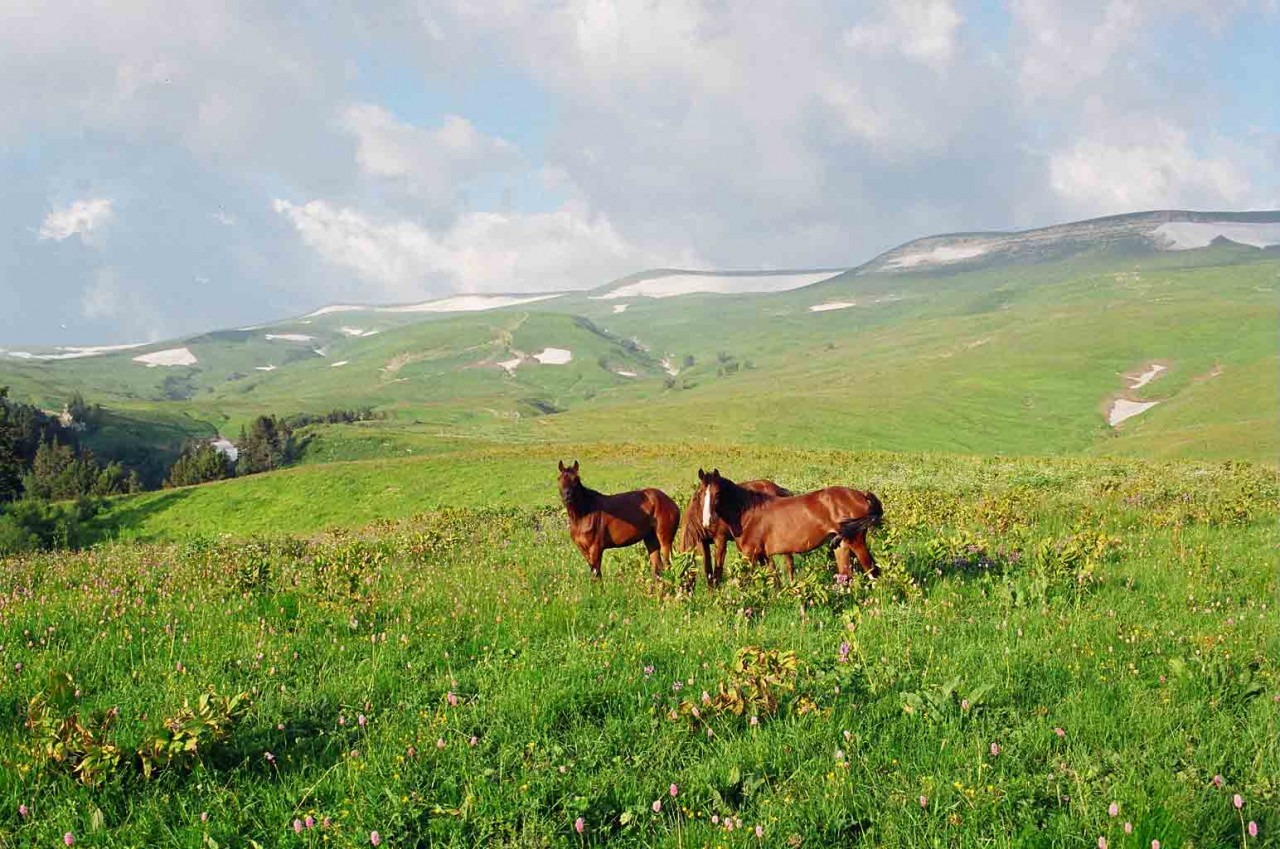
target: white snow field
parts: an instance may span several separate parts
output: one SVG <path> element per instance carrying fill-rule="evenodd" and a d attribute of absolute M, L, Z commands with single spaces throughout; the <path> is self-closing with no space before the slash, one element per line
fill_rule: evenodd
<path fill-rule="evenodd" d="M 183 366 L 196 365 L 198 361 L 194 354 L 186 347 L 179 347 L 140 355 L 133 358 L 134 362 L 145 364 L 149 367 L 166 366 Z"/>

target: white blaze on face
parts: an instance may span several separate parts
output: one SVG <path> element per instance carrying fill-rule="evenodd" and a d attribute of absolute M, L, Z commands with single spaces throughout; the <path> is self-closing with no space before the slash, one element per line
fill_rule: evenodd
<path fill-rule="evenodd" d="M 704 489 L 703 512 L 703 522 L 704 526 L 709 526 L 712 520 L 711 501 L 711 494 L 709 489 Z"/>

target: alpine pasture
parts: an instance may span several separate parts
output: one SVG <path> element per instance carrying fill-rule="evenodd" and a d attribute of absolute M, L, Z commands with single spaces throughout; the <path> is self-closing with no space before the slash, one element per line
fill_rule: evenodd
<path fill-rule="evenodd" d="M 50 404 L 70 386 L 102 399 L 118 440 L 130 432 L 231 436 L 255 412 L 321 411 L 324 404 L 373 404 L 387 420 L 310 427 L 302 464 L 279 472 L 116 499 L 92 522 L 102 542 L 91 548 L 1 558 L 0 846 L 166 846 L 1153 846 L 1280 846 L 1280 486 L 1274 461 L 1280 408 L 1275 385 L 1275 252 L 1228 243 L 1170 253 L 1097 238 L 1120 225 L 1090 225 L 1087 250 L 1027 239 L 1035 257 L 967 254 L 943 270 L 901 259 L 937 253 L 934 241 L 804 287 L 775 293 L 626 299 L 568 295 L 473 314 L 339 311 L 153 347 L 190 349 L 198 364 L 147 368 L 134 350 L 70 360 L 0 359 L 0 384 Z M 781 583 L 731 553 L 724 586 L 710 593 L 691 552 L 653 581 L 642 546 L 607 552 L 598 582 L 569 538 L 556 487 L 557 462 L 578 459 L 587 484 L 606 493 L 655 485 L 685 506 L 704 466 L 738 479 L 768 477 L 797 492 L 838 484 L 873 490 L 884 503 L 885 525 L 869 537 L 882 577 L 838 582 L 824 550 L 798 558 L 796 580 Z M 1160 402 L 1114 429 L 1105 422 L 1109 401 Z M 573 351 L 571 361 L 544 365 L 534 355 L 551 348 Z M 1153 362 L 1166 369 L 1136 387 Z"/>

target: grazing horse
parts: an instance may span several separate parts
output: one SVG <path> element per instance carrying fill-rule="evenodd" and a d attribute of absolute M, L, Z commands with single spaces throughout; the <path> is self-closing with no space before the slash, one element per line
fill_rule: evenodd
<path fill-rule="evenodd" d="M 761 563 L 774 554 L 795 554 L 810 551 L 830 541 L 835 549 L 838 575 L 850 575 L 852 555 L 856 555 L 863 571 L 873 577 L 879 576 L 879 570 L 867 545 L 866 532 L 882 523 L 883 509 L 880 500 L 872 493 L 844 487 L 832 487 L 797 496 L 773 498 L 747 489 L 720 475 L 717 469 L 708 474 L 699 469 L 699 478 L 705 488 L 710 510 L 727 524 L 740 551 L 750 562 Z"/>
<path fill-rule="evenodd" d="M 680 517 L 679 509 L 675 502 L 661 490 L 650 488 L 610 495 L 602 494 L 583 485 L 579 476 L 579 464 L 577 460 L 569 467 L 559 462 L 559 490 L 568 515 L 570 535 L 590 565 L 593 577 L 600 578 L 603 552 L 608 549 L 626 547 L 641 541 L 645 543 L 654 577 L 660 576 L 664 564 L 670 565 L 672 546 Z"/>
<path fill-rule="evenodd" d="M 709 587 L 717 587 L 722 581 L 728 540 L 732 535 L 728 525 L 711 511 L 705 484 L 700 483 L 683 515 L 679 551 L 693 551 L 697 545 L 701 547 L 705 577 Z M 763 479 L 740 483 L 742 488 L 773 497 L 792 496 L 792 492 L 769 480 Z M 789 577 L 793 577 L 794 570 L 792 557 L 785 554 L 784 559 Z M 712 541 L 715 546 L 714 568 L 712 558 Z"/>

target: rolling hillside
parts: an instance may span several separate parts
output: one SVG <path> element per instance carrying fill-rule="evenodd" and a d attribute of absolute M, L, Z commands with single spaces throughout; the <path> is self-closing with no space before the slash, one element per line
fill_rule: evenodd
<path fill-rule="evenodd" d="M 291 320 L 123 349 L 56 349 L 0 352 L 0 384 L 12 385 L 13 395 L 55 409 L 76 389 L 135 420 L 187 421 L 187 433 L 232 435 L 251 416 L 369 405 L 392 414 L 391 429 L 518 442 L 532 440 L 697 439 L 851 449 L 1275 458 L 1280 410 L 1276 382 L 1280 213 L 1155 213 L 1112 217 L 1024 232 L 935 236 L 907 243 L 855 268 L 756 272 L 654 271 L 638 273 L 587 292 L 453 298 L 392 306 L 332 304 Z"/>

